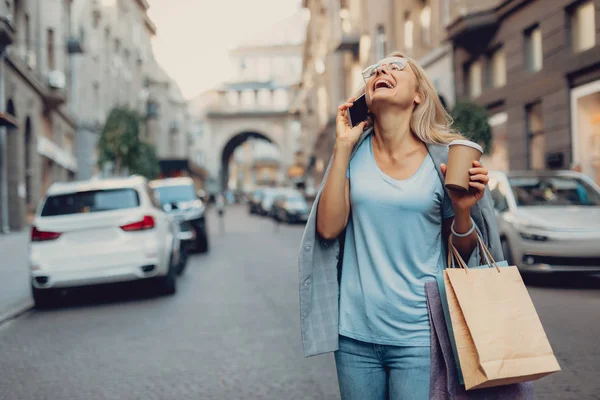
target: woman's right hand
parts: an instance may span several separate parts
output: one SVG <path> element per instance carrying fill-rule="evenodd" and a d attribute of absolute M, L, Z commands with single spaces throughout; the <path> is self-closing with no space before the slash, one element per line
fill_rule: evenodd
<path fill-rule="evenodd" d="M 347 102 L 339 106 L 336 119 L 336 144 L 340 144 L 349 146 L 352 148 L 358 141 L 365 128 L 367 121 L 364 121 L 352 128 L 349 117 L 349 110 L 353 105 L 354 98 L 350 98 Z"/>

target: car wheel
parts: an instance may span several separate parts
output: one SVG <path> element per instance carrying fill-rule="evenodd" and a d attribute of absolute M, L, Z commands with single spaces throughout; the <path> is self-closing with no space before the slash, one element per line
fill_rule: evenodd
<path fill-rule="evenodd" d="M 507 263 L 511 266 L 515 265 L 513 259 L 512 254 L 508 240 L 502 237 L 501 242 L 501 246 L 504 257 Z"/>
<path fill-rule="evenodd" d="M 209 248 L 208 237 L 206 230 L 198 233 L 198 237 L 196 243 L 196 248 L 199 253 L 204 253 L 208 252 Z"/>
<path fill-rule="evenodd" d="M 169 263 L 169 267 L 167 275 L 158 278 L 157 285 L 158 283 L 158 292 L 162 295 L 172 295 L 176 293 L 176 268 L 173 264 L 173 256 L 171 256 Z"/>
<path fill-rule="evenodd" d="M 189 244 L 187 243 L 182 246 L 184 246 L 181 250 L 179 263 L 177 267 L 177 275 L 179 276 L 183 275 L 184 272 L 187 265 L 189 254 L 189 248 L 188 250 Z"/>
<path fill-rule="evenodd" d="M 34 301 L 35 307 L 39 309 L 43 309 L 48 308 L 52 306 L 56 303 L 56 293 L 51 289 L 39 289 L 32 286 L 32 296 Z"/>

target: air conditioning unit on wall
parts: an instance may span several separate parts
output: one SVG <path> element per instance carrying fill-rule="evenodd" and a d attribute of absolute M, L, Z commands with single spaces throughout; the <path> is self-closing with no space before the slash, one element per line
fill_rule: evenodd
<path fill-rule="evenodd" d="M 52 70 L 48 75 L 48 84 L 52 89 L 56 89 L 60 90 L 65 89 L 66 85 L 66 78 L 64 72 L 63 72 L 59 70 Z"/>

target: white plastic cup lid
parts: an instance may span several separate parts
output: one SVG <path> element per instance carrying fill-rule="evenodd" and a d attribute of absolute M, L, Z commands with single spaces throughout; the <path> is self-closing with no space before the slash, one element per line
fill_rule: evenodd
<path fill-rule="evenodd" d="M 483 148 L 478 144 L 474 142 L 467 140 L 453 140 L 449 145 L 449 146 L 456 145 L 462 145 L 471 147 L 476 149 L 482 153 L 483 155 Z"/>

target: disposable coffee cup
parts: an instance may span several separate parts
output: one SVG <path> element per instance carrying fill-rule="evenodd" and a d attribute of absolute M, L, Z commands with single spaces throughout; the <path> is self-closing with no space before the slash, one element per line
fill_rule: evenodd
<path fill-rule="evenodd" d="M 469 169 L 473 167 L 473 161 L 479 161 L 483 153 L 482 147 L 476 143 L 466 140 L 454 140 L 449 145 L 449 152 L 445 182 L 446 189 L 462 192 L 467 192 L 470 188 L 469 184 L 470 178 Z"/>

